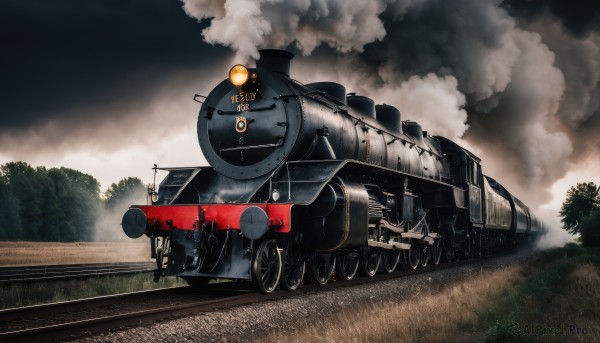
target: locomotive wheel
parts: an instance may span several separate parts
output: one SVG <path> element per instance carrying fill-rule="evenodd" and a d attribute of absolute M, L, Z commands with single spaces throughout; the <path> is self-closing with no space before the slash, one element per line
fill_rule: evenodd
<path fill-rule="evenodd" d="M 370 277 L 374 276 L 379 268 L 381 261 L 381 251 L 376 248 L 368 247 L 365 253 L 361 256 L 359 265 L 361 273 L 366 276 Z"/>
<path fill-rule="evenodd" d="M 406 266 L 410 269 L 414 270 L 415 269 L 419 266 L 420 262 L 421 249 L 418 243 L 411 243 L 411 248 L 407 251 L 405 253 L 405 260 Z"/>
<path fill-rule="evenodd" d="M 350 252 L 338 255 L 336 263 L 336 275 L 338 280 L 343 280 L 348 281 L 353 279 L 358 269 L 360 259 L 358 253 L 354 252 Z"/>
<path fill-rule="evenodd" d="M 425 267 L 427 266 L 430 259 L 430 249 L 429 245 L 425 244 L 421 247 L 420 252 L 420 257 L 419 266 L 421 267 Z"/>
<path fill-rule="evenodd" d="M 471 230 L 469 230 L 466 237 L 465 236 L 465 241 L 463 242 L 462 251 L 461 251 L 463 259 L 467 259 L 470 258 L 473 250 L 473 236 Z"/>
<path fill-rule="evenodd" d="M 384 251 L 382 261 L 382 267 L 385 272 L 390 273 L 394 272 L 397 267 L 398 264 L 400 259 L 401 253 L 399 250 L 395 249 L 388 249 Z"/>
<path fill-rule="evenodd" d="M 311 260 L 310 267 L 312 279 L 319 285 L 325 285 L 329 280 L 335 268 L 336 260 L 335 255 L 331 254 L 315 254 Z"/>
<path fill-rule="evenodd" d="M 274 291 L 279 281 L 282 270 L 282 260 L 281 255 L 274 240 L 265 240 L 260 245 L 255 254 L 252 265 L 252 279 L 256 288 L 264 294 L 270 293 Z"/>
<path fill-rule="evenodd" d="M 284 263 L 283 268 L 283 274 L 281 280 L 281 285 L 284 289 L 289 290 L 294 290 L 298 288 L 302 282 L 305 272 L 305 262 L 301 253 L 297 246 L 289 245 L 284 251 L 284 255 L 283 259 Z"/>
<path fill-rule="evenodd" d="M 450 240 L 446 239 L 444 240 L 443 249 L 443 254 L 445 262 L 449 263 L 454 261 L 455 255 L 455 251 Z"/>
<path fill-rule="evenodd" d="M 430 247 L 430 259 L 432 264 L 435 265 L 439 264 L 440 260 L 441 260 L 442 250 L 442 244 L 440 239 L 436 239 L 432 245 Z"/>

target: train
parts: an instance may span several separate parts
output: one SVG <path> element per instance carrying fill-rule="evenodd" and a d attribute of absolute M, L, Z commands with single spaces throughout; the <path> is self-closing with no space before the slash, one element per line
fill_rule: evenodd
<path fill-rule="evenodd" d="M 133 205 L 123 214 L 122 227 L 127 236 L 134 239 L 144 236 L 150 237 L 152 258 L 157 262 L 155 280 L 165 276 L 178 276 L 194 287 L 202 288 L 212 279 L 247 280 L 265 295 L 279 288 L 294 290 L 307 280 L 323 285 L 333 278 L 348 281 L 359 274 L 369 277 L 379 272 L 390 273 L 399 268 L 414 269 L 432 264 L 479 257 L 495 250 L 508 249 L 536 239 L 547 232 L 543 221 L 496 180 L 483 174 L 480 158 L 449 139 L 429 134 L 417 122 L 401 119 L 401 112 L 393 105 L 377 104 L 371 98 L 346 91 L 344 86 L 335 82 L 302 83 L 290 77 L 292 53 L 284 50 L 264 49 L 254 68 L 238 64 L 229 69 L 229 75 L 206 96 L 195 95 L 194 100 L 201 103 L 197 125 L 198 143 L 210 167 L 153 168 L 168 173 L 157 188 L 151 188 L 149 205 Z"/>

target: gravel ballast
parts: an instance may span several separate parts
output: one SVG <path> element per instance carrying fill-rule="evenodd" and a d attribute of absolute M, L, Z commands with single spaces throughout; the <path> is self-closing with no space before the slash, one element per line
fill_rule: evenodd
<path fill-rule="evenodd" d="M 339 312 L 347 311 L 357 306 L 366 304 L 392 300 L 402 301 L 420 293 L 441 292 L 460 281 L 477 276 L 483 272 L 503 268 L 526 259 L 532 253 L 523 251 L 468 265 L 450 268 L 385 281 L 321 291 L 310 294 L 301 294 L 292 298 L 248 305 L 145 325 L 113 332 L 102 333 L 94 336 L 79 338 L 78 341 L 89 342 L 190 342 L 245 342 L 263 337 L 269 330 L 278 328 L 293 331 L 308 323 L 314 323 Z"/>

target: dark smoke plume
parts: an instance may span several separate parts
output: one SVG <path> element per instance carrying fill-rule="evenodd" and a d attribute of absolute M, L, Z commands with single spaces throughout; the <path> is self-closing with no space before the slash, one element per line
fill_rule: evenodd
<path fill-rule="evenodd" d="M 187 15 L 211 21 L 202 32 L 205 42 L 232 47 L 240 60 L 257 57 L 257 49 L 265 47 L 294 48 L 309 56 L 296 62 L 307 82 L 329 78 L 381 101 L 398 106 L 403 113 L 403 119 L 419 120 L 431 132 L 458 139 L 477 152 L 483 158 L 487 172 L 499 178 L 527 202 L 540 205 L 549 200 L 550 186 L 565 175 L 571 166 L 586 154 L 600 152 L 597 134 L 599 118 L 599 67 L 598 4 L 587 10 L 562 11 L 565 2 L 470 0 L 446 1 L 438 0 L 356 1 L 316 1 L 182 0 Z"/>

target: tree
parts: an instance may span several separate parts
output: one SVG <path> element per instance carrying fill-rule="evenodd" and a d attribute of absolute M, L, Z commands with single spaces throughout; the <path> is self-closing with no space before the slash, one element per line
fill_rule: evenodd
<path fill-rule="evenodd" d="M 580 233 L 580 224 L 583 219 L 591 214 L 594 209 L 600 205 L 600 187 L 596 186 L 593 182 L 587 182 L 583 183 L 577 183 L 576 187 L 571 187 L 567 192 L 567 197 L 561 208 L 559 213 L 562 218 L 563 228 L 572 234 Z"/>
<path fill-rule="evenodd" d="M 43 202 L 42 195 L 42 191 L 47 185 L 49 181 L 45 176 L 46 168 L 33 168 L 28 164 L 24 162 L 10 162 L 0 167 L 0 169 L 6 180 L 13 194 L 18 200 L 18 214 L 20 219 L 22 231 L 22 235 L 19 239 L 36 241 L 40 235 L 44 221 L 42 214 Z"/>
<path fill-rule="evenodd" d="M 147 189 L 141 179 L 134 177 L 128 177 L 121 180 L 117 183 L 112 183 L 108 190 L 105 193 L 106 203 L 109 208 L 113 208 L 123 202 L 129 201 L 133 201 L 133 199 L 137 199 L 142 198 L 147 194 Z"/>
<path fill-rule="evenodd" d="M 22 236 L 21 222 L 19 214 L 19 202 L 13 193 L 6 177 L 5 177 L 0 170 L 0 223 L 2 223 L 0 230 L 0 241 L 17 239 Z"/>
<path fill-rule="evenodd" d="M 65 174 L 67 178 L 72 185 L 84 190 L 94 198 L 99 199 L 100 191 L 100 183 L 92 176 L 70 168 L 61 167 L 60 171 Z"/>
<path fill-rule="evenodd" d="M 93 236 L 94 223 L 97 217 L 97 210 L 100 204 L 99 190 L 100 186 L 97 180 L 91 176 L 68 168 L 55 168 L 47 169 L 43 167 L 32 168 L 29 164 L 22 162 L 10 162 L 0 166 L 0 221 L 3 225 L 0 229 L 0 240 L 58 241 L 67 242 L 72 241 L 91 240 Z"/>

